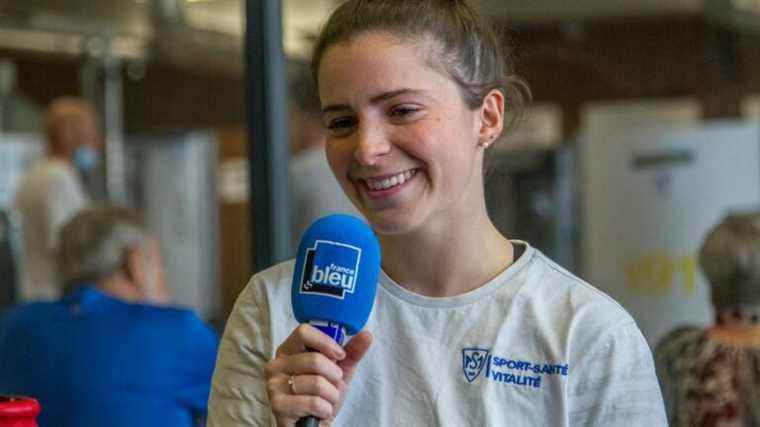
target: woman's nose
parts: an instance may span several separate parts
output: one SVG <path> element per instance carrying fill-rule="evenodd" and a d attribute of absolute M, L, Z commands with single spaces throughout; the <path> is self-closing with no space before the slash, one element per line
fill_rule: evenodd
<path fill-rule="evenodd" d="M 364 166 L 370 166 L 376 164 L 376 162 L 390 151 L 391 145 L 382 129 L 376 126 L 364 125 L 359 127 L 356 137 L 357 140 L 355 145 L 354 156 L 358 163 Z"/>

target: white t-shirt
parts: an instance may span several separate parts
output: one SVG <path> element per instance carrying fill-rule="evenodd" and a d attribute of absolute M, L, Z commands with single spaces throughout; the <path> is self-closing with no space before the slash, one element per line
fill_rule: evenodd
<path fill-rule="evenodd" d="M 21 301 L 40 300 L 54 300 L 60 297 L 62 289 L 56 278 L 55 269 L 55 255 L 59 228 L 76 213 L 88 204 L 89 200 L 84 191 L 73 167 L 65 161 L 47 158 L 34 165 L 24 176 L 14 199 L 14 207 L 20 212 L 22 219 L 23 246 L 20 297 Z"/>
<path fill-rule="evenodd" d="M 359 367 L 333 426 L 647 426 L 667 426 L 666 417 L 650 351 L 634 320 L 612 299 L 578 279 L 523 242 L 515 242 L 526 247 L 521 257 L 492 281 L 471 292 L 456 297 L 430 298 L 407 292 L 382 272 L 376 300 L 366 328 L 374 334 L 374 341 Z M 211 427 L 246 426 L 268 426 L 273 424 L 265 388 L 264 367 L 279 345 L 297 325 L 292 313 L 290 293 L 293 264 L 292 260 L 255 275 L 240 296 L 227 325 L 219 351 L 209 404 Z"/>

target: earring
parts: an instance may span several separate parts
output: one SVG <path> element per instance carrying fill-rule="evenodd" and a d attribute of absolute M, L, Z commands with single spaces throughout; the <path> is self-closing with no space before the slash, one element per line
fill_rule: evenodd
<path fill-rule="evenodd" d="M 494 136 L 490 136 L 484 141 L 482 141 L 479 145 L 483 148 L 485 149 L 488 148 L 495 138 Z"/>

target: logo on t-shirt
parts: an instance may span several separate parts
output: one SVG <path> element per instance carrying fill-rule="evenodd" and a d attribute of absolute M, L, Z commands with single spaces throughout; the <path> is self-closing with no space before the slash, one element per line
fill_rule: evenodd
<path fill-rule="evenodd" d="M 312 248 L 307 248 L 300 288 L 300 293 L 318 294 L 343 299 L 346 293 L 354 293 L 361 254 L 361 248 L 341 243 L 323 240 L 317 240 Z"/>
<path fill-rule="evenodd" d="M 509 358 L 500 357 L 491 353 L 489 349 L 475 348 L 464 348 L 462 352 L 462 361 L 465 378 L 471 383 L 484 373 L 483 377 L 489 381 L 526 387 L 540 388 L 546 377 L 567 377 L 569 373 L 569 364 L 561 364 L 538 362 Z"/>
<path fill-rule="evenodd" d="M 462 350 L 463 371 L 468 382 L 474 381 L 480 374 L 484 367 L 489 355 L 489 350 L 477 348 L 467 348 Z"/>

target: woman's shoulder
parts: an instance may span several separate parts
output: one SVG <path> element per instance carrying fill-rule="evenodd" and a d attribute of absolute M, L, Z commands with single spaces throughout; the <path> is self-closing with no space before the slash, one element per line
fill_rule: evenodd
<path fill-rule="evenodd" d="M 537 250 L 535 251 L 526 281 L 527 286 L 523 287 L 522 295 L 561 313 L 565 316 L 570 315 L 574 318 L 588 319 L 595 322 L 616 323 L 631 323 L 633 319 L 621 305 L 603 291 L 578 277 Z"/>
<path fill-rule="evenodd" d="M 245 287 L 238 296 L 226 325 L 224 336 L 227 341 L 237 343 L 234 345 L 267 346 L 261 342 L 279 342 L 282 329 L 290 328 L 294 320 L 290 301 L 291 297 L 291 287 L 294 265 L 294 260 L 289 260 L 272 266 L 253 275 Z M 269 341 L 274 337 L 274 341 Z"/>
<path fill-rule="evenodd" d="M 291 259 L 271 266 L 253 275 L 250 280 L 249 285 L 254 282 L 257 282 L 261 284 L 272 284 L 284 281 L 291 282 L 293 272 L 295 265 L 295 259 Z"/>
<path fill-rule="evenodd" d="M 525 282 L 517 296 L 516 303 L 520 313 L 524 316 L 530 316 L 532 324 L 544 325 L 540 333 L 556 344 L 574 358 L 586 351 L 604 352 L 610 345 L 626 349 L 637 354 L 647 349 L 645 340 L 632 316 L 611 297 L 554 262 L 536 249 L 526 270 Z"/>
<path fill-rule="evenodd" d="M 247 302 L 287 298 L 289 299 L 294 268 L 295 266 L 295 260 L 291 259 L 274 265 L 253 275 L 239 296 L 236 305 L 243 301 Z"/>

